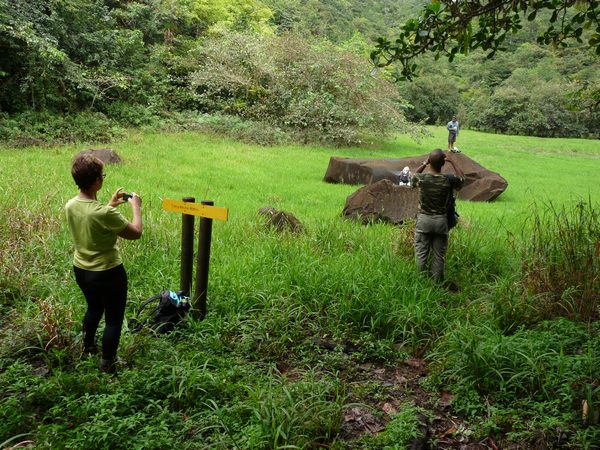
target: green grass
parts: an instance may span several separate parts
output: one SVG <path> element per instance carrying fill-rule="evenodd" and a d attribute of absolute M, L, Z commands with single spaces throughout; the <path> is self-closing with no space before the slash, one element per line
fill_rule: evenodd
<path fill-rule="evenodd" d="M 64 203 L 77 192 L 70 175 L 70 160 L 80 147 L 0 149 L 0 301 L 3 306 L 0 345 L 0 407 L 7 415 L 0 427 L 0 443 L 31 440 L 34 447 L 97 448 L 265 448 L 333 446 L 337 448 L 394 445 L 414 433 L 413 408 L 389 418 L 391 426 L 379 439 L 347 442 L 337 435 L 352 396 L 351 377 L 356 365 L 366 362 L 393 367 L 408 355 L 428 357 L 432 372 L 429 383 L 434 393 L 439 386 L 448 386 L 457 394 L 456 409 L 471 421 L 478 437 L 491 433 L 500 443 L 526 445 L 543 432 L 551 445 L 557 426 L 568 431 L 572 448 L 591 448 L 600 435 L 592 425 L 600 404 L 597 322 L 557 319 L 555 309 L 540 310 L 542 292 L 533 291 L 521 271 L 527 261 L 529 236 L 547 227 L 544 239 L 553 240 L 554 222 L 543 219 L 546 204 L 569 210 L 582 201 L 597 212 L 599 193 L 600 145 L 597 141 L 516 137 L 461 131 L 458 144 L 464 153 L 508 180 L 508 189 L 493 203 L 458 202 L 462 223 L 451 235 L 447 273 L 461 285 L 461 293 L 452 295 L 415 273 L 410 229 L 381 224 L 363 226 L 340 217 L 345 200 L 357 187 L 322 182 L 330 156 L 390 158 L 425 154 L 446 141 L 446 131 L 437 127 L 420 145 L 405 137 L 364 148 L 329 148 L 296 146 L 258 147 L 196 134 L 136 134 L 110 145 L 124 158 L 123 165 L 107 167 L 102 201 L 120 186 L 143 196 L 144 237 L 140 240 L 120 244 L 130 283 L 128 318 L 143 299 L 179 284 L 180 216 L 162 211 L 161 198 L 195 197 L 230 209 L 229 222 L 214 222 L 207 320 L 189 323 L 171 336 L 157 339 L 147 334 L 124 334 L 119 351 L 125 365 L 116 381 L 99 378 L 94 361 L 79 357 L 84 302 L 71 274 L 71 243 L 61 214 Z M 256 211 L 266 205 L 294 213 L 307 229 L 297 236 L 266 230 Z M 577 245 L 599 242 L 594 220 L 579 230 Z M 325 351 L 313 343 L 318 337 L 340 345 L 334 351 Z M 570 302 L 577 291 L 567 280 L 560 285 Z M 543 269 L 548 262 L 544 252 L 535 247 L 536 263 Z M 581 420 L 581 403 L 585 398 L 591 411 L 586 423 Z M 356 351 L 347 355 L 342 349 L 346 341 L 356 345 Z M 560 240 L 551 254 L 560 254 Z"/>

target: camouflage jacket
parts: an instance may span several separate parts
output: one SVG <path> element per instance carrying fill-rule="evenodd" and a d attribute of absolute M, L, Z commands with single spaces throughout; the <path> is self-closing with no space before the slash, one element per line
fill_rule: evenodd
<path fill-rule="evenodd" d="M 461 188 L 464 182 L 463 178 L 450 174 L 417 173 L 412 178 L 411 182 L 412 186 L 419 189 L 419 212 L 423 214 L 432 215 L 440 215 L 445 214 L 449 196 L 452 195 L 452 190 Z"/>

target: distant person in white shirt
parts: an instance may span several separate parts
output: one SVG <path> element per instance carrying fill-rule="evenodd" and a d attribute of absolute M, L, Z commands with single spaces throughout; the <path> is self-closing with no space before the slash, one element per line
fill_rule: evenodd
<path fill-rule="evenodd" d="M 449 132 L 448 139 L 448 150 L 456 153 L 460 152 L 456 146 L 456 141 L 459 131 L 459 124 L 456 116 L 453 116 L 451 121 L 447 123 L 447 128 Z"/>

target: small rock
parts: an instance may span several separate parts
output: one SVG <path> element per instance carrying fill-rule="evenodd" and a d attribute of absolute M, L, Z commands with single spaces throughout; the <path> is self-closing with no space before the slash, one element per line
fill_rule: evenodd
<path fill-rule="evenodd" d="M 113 149 L 109 148 L 101 148 L 97 149 L 87 149 L 82 151 L 81 153 L 89 153 L 99 159 L 105 164 L 117 164 L 122 162 L 121 158 Z"/>
<path fill-rule="evenodd" d="M 298 233 L 303 231 L 304 227 L 298 219 L 291 213 L 283 211 L 279 211 L 271 206 L 267 206 L 259 209 L 259 214 L 267 218 L 266 226 L 273 228 L 280 232 L 287 231 L 294 233 Z"/>

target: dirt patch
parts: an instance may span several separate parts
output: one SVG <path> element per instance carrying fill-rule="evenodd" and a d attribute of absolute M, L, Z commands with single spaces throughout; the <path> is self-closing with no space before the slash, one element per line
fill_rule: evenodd
<path fill-rule="evenodd" d="M 498 449 L 491 437 L 479 442 L 474 439 L 468 425 L 452 408 L 453 395 L 446 391 L 431 393 L 423 388 L 422 383 L 429 373 L 426 361 L 419 358 L 411 358 L 392 367 L 371 363 L 364 363 L 340 375 L 349 386 L 349 402 L 366 406 L 350 408 L 346 413 L 339 437 L 345 441 L 352 441 L 366 433 L 375 434 L 383 431 L 390 420 L 405 404 L 410 403 L 429 412 L 430 420 L 422 416 L 421 432 L 427 439 L 415 439 L 409 448 L 416 449 L 424 449 L 428 448 L 472 450 L 479 449 Z"/>

